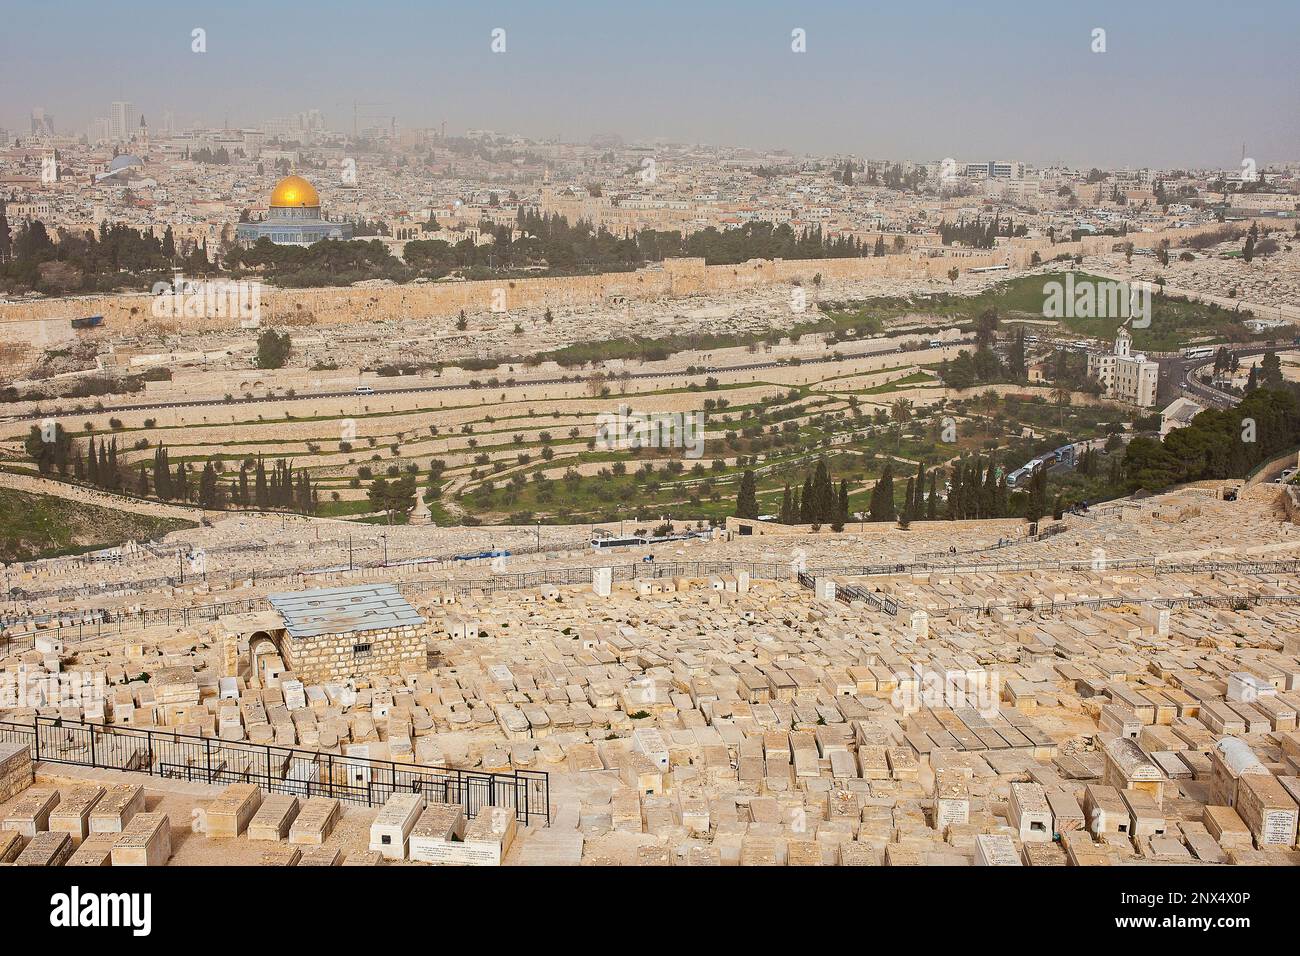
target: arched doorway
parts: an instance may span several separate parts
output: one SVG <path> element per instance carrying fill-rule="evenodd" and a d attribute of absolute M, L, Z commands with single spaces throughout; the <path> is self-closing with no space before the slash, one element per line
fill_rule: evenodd
<path fill-rule="evenodd" d="M 250 669 L 248 678 L 250 686 L 261 687 L 263 678 L 263 659 L 274 655 L 279 656 L 282 662 L 284 661 L 281 643 L 281 634 L 260 630 L 250 635 L 248 644 Z"/>

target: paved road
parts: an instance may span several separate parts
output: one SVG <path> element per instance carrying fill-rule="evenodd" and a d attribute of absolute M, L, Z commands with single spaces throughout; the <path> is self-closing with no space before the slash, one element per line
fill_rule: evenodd
<path fill-rule="evenodd" d="M 1195 374 L 1199 369 L 1212 368 L 1214 360 L 1198 359 L 1183 359 L 1171 364 L 1175 371 L 1173 377 L 1180 387 L 1190 393 L 1195 400 L 1213 407 L 1223 409 L 1236 405 L 1241 399 L 1207 385 L 1197 380 Z M 1229 351 L 1239 357 L 1244 357 L 1263 354 L 1274 349 L 1274 346 L 1250 346 L 1246 347 L 1229 347 Z"/>

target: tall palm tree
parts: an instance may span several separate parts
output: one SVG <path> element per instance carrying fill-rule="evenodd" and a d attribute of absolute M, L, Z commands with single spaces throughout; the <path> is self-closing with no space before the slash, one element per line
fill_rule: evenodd
<path fill-rule="evenodd" d="M 1063 425 L 1063 418 L 1064 408 L 1070 404 L 1071 396 L 1071 392 L 1069 388 L 1062 384 L 1056 384 L 1051 391 L 1051 397 L 1053 401 L 1057 406 L 1059 411 L 1058 420 L 1058 427 Z"/>

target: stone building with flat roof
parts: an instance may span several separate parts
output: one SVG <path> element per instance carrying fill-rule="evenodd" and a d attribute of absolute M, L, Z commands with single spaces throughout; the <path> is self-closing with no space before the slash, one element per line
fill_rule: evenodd
<path fill-rule="evenodd" d="M 429 627 L 426 621 L 391 584 L 377 584 L 270 594 L 267 599 L 285 626 L 278 647 L 285 666 L 303 683 L 327 683 L 365 675 L 397 674 L 405 661 L 425 665 Z"/>

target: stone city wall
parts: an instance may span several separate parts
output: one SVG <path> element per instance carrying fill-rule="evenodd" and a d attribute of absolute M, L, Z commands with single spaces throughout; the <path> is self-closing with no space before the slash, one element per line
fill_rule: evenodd
<path fill-rule="evenodd" d="M 1053 244 L 1045 239 L 1012 239 L 989 251 L 947 247 L 942 256 L 928 257 L 921 253 L 876 257 L 809 260 L 754 260 L 732 265 L 706 265 L 701 258 L 672 258 L 631 272 L 578 276 L 412 284 L 369 287 L 298 289 L 263 288 L 261 295 L 262 324 L 273 326 L 349 323 L 407 317 L 415 318 L 518 309 L 559 308 L 594 305 L 625 298 L 637 300 L 723 293 L 754 287 L 798 282 L 809 286 L 819 274 L 823 280 L 859 280 L 888 277 L 942 280 L 954 266 L 961 271 L 1005 264 L 1013 271 L 1029 267 L 1034 251 L 1046 262 L 1060 255 L 1098 255 L 1127 240 L 1146 249 L 1166 239 L 1174 245 L 1218 225 L 1135 234 L 1126 239 L 1104 236 Z M 54 335 L 40 324 L 44 321 L 62 323 L 77 316 L 104 315 L 104 325 L 89 334 L 126 331 L 147 326 L 181 328 L 188 319 L 155 318 L 151 313 L 152 295 L 140 294 L 0 303 L 0 341 L 32 341 L 34 334 Z M 238 327 L 237 317 L 203 319 L 212 327 Z"/>

